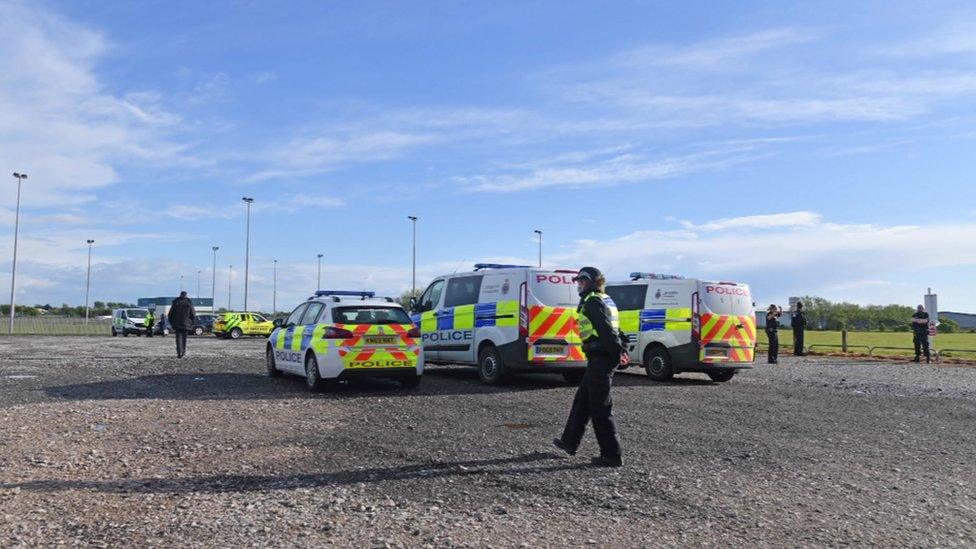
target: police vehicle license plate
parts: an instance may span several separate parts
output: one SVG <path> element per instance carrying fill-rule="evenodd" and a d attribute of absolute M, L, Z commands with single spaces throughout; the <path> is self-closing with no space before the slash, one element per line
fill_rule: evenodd
<path fill-rule="evenodd" d="M 398 336 L 365 336 L 365 343 L 368 345 L 393 345 L 397 344 Z"/>
<path fill-rule="evenodd" d="M 565 355 L 565 347 L 560 345 L 536 345 L 535 350 L 536 354 L 543 355 Z"/>

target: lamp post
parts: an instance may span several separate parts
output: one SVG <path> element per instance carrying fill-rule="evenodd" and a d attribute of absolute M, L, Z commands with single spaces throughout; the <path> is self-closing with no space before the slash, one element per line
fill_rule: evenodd
<path fill-rule="evenodd" d="M 408 216 L 408 218 L 412 223 L 412 232 L 413 236 L 412 241 L 412 288 L 411 297 L 415 297 L 416 291 L 416 230 L 418 217 L 414 216 Z"/>
<path fill-rule="evenodd" d="M 246 237 L 245 260 L 244 300 L 244 312 L 248 312 L 248 293 L 249 271 L 249 225 L 251 204 L 253 203 L 254 199 L 249 197 L 242 197 L 242 199 L 246 204 Z"/>
<path fill-rule="evenodd" d="M 184 290 L 184 276 L 182 273 L 180 276 L 180 291 L 183 292 Z"/>
<path fill-rule="evenodd" d="M 14 172 L 13 177 L 17 178 L 18 182 L 16 203 L 15 226 L 13 254 L 11 277 L 10 310 L 8 328 L 8 334 L 12 334 L 15 314 L 15 290 L 16 266 L 18 239 L 19 225 L 19 212 L 21 192 L 21 187 L 23 179 L 27 179 L 29 175 L 16 172 Z"/>
<path fill-rule="evenodd" d="M 231 305 L 232 285 L 232 271 L 233 267 L 231 264 L 228 268 L 228 303 L 227 310 L 232 311 Z"/>
<path fill-rule="evenodd" d="M 195 297 L 199 298 L 200 296 L 201 279 L 201 275 L 202 271 L 198 269 L 197 274 L 197 290 L 196 295 Z"/>
<path fill-rule="evenodd" d="M 539 246 L 538 259 L 538 265 L 541 269 L 542 265 L 542 244 L 543 234 L 541 230 L 533 230 L 538 235 L 539 243 L 538 241 Z"/>
<path fill-rule="evenodd" d="M 216 312 L 215 299 L 215 292 L 216 270 L 216 254 L 219 248 L 218 246 L 213 246 L 212 249 L 213 254 L 212 275 L 212 289 L 211 294 L 212 308 L 214 312 Z"/>
<path fill-rule="evenodd" d="M 277 271 L 277 264 L 278 260 L 274 258 L 273 263 L 273 299 L 272 316 L 276 316 L 276 293 Z"/>
<path fill-rule="evenodd" d="M 318 261 L 318 265 L 317 284 L 316 290 L 320 290 L 321 288 L 321 263 L 323 255 L 324 254 L 318 253 L 320 254 L 317 254 Z"/>
<path fill-rule="evenodd" d="M 86 325 L 89 321 L 90 316 L 89 313 L 89 297 L 90 285 L 91 265 L 92 245 L 95 241 L 91 239 L 86 240 L 88 247 L 88 259 L 86 283 L 85 312 L 85 317 Z"/>

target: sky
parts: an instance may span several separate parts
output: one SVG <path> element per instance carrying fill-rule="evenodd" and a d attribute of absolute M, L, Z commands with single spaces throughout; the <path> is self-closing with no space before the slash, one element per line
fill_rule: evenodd
<path fill-rule="evenodd" d="M 91 300 L 135 301 L 138 297 L 176 295 L 182 285 L 193 296 L 210 297 L 216 245 L 216 305 L 243 307 L 246 196 L 252 197 L 248 307 L 270 311 L 277 259 L 277 309 L 287 311 L 317 288 L 317 254 L 322 254 L 322 287 L 398 294 L 411 288 L 411 221 L 417 215 L 417 286 L 480 261 L 535 263 L 539 249 L 534 229 L 543 231 L 543 264 L 555 268 L 600 267 L 612 281 L 638 270 L 749 283 L 758 304 L 785 303 L 790 295 L 813 295 L 865 304 L 917 304 L 930 286 L 943 310 L 976 312 L 976 8 L 971 2 L 484 2 L 36 1 L 0 1 L 0 168 L 29 175 L 22 188 L 16 303 L 84 304 L 87 240 L 93 238 Z M 0 180 L 0 290 L 9 291 L 17 183 L 9 174 Z"/>

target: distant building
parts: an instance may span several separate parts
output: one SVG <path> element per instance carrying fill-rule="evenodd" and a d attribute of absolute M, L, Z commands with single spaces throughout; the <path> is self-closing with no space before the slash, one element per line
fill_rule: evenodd
<path fill-rule="evenodd" d="M 962 330 L 976 330 L 976 314 L 944 311 L 939 311 L 939 319 L 949 319 L 957 323 Z"/>

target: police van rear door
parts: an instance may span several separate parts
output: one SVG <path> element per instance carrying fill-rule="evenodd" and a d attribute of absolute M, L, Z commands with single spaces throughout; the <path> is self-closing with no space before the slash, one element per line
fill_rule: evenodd
<path fill-rule="evenodd" d="M 576 290 L 576 283 L 572 280 L 575 275 L 574 271 L 550 271 L 533 269 L 528 272 L 527 290 L 525 298 L 528 345 L 528 360 L 532 363 L 554 363 L 586 360 L 582 352 L 576 313 L 579 297 Z"/>
<path fill-rule="evenodd" d="M 755 319 L 752 305 L 750 289 L 747 285 L 730 282 L 703 282 L 699 283 L 700 315 L 700 358 L 703 362 L 716 363 L 752 362 L 755 339 Z"/>

